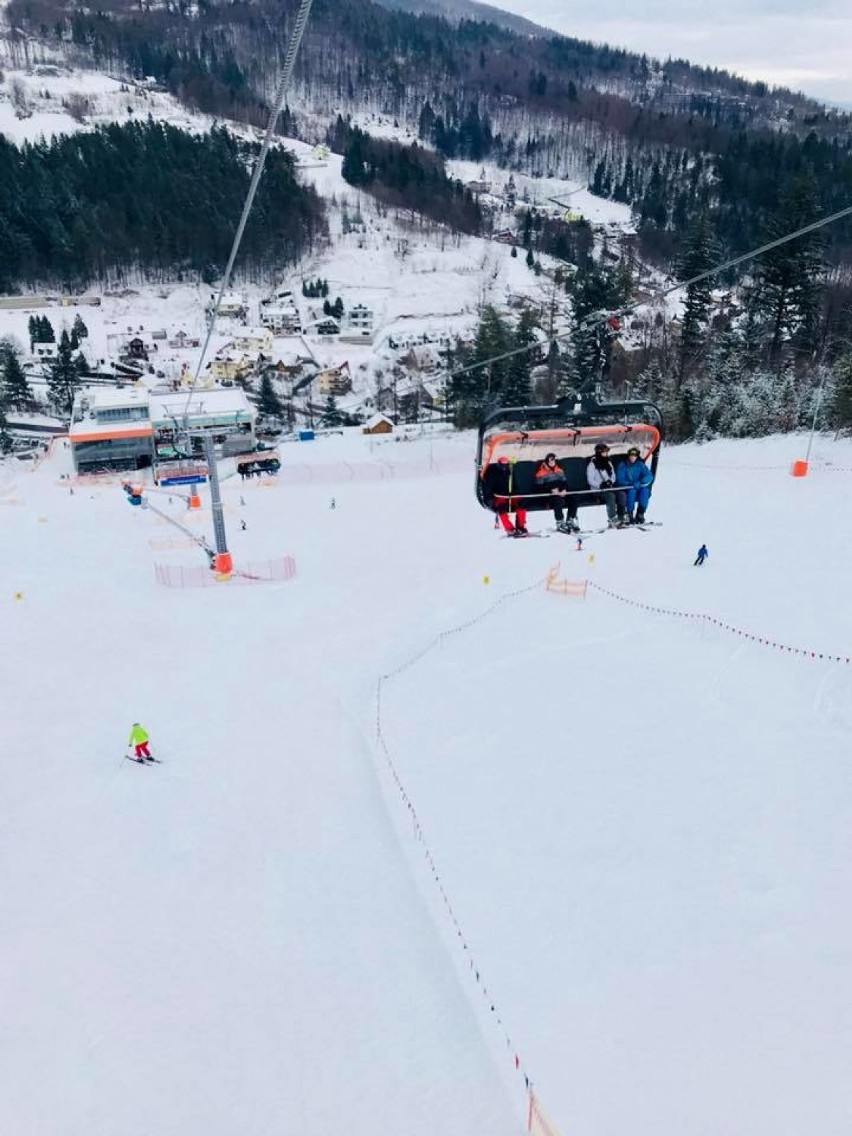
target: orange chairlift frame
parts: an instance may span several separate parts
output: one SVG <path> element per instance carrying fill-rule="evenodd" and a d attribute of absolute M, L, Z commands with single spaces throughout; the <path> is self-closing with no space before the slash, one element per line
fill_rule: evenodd
<path fill-rule="evenodd" d="M 636 446 L 656 477 L 662 438 L 662 415 L 655 404 L 645 400 L 601 402 L 590 394 L 566 399 L 552 406 L 534 406 L 498 409 L 486 416 L 479 428 L 477 456 L 476 494 L 481 506 L 494 512 L 504 511 L 511 495 L 510 508 L 524 507 L 529 510 L 546 510 L 552 508 L 552 494 L 536 492 L 534 472 L 547 453 L 554 452 L 566 473 L 569 493 L 576 498 L 578 508 L 600 504 L 602 497 L 589 489 L 585 477 L 586 464 L 598 443 L 606 443 L 615 462 L 625 458 L 628 450 Z M 510 465 L 509 489 L 496 493 L 488 475 L 500 458 L 508 458 Z"/>

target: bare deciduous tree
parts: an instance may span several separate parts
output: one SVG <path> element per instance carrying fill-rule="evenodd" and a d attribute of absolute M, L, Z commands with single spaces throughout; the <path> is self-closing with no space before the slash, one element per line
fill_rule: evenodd
<path fill-rule="evenodd" d="M 92 114 L 92 104 L 89 97 L 78 92 L 72 92 L 63 99 L 63 106 L 71 117 L 79 123 L 83 123 L 88 116 Z"/>

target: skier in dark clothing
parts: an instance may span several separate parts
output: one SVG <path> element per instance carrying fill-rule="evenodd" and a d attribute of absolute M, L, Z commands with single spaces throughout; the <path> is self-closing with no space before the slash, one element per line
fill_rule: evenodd
<path fill-rule="evenodd" d="M 535 483 L 537 492 L 552 494 L 552 504 L 557 530 L 567 533 L 579 531 L 579 526 L 576 521 L 577 507 L 576 499 L 569 495 L 566 473 L 558 463 L 554 452 L 547 454 L 544 460 L 535 471 Z"/>
<path fill-rule="evenodd" d="M 694 566 L 701 566 L 708 557 L 709 553 L 705 544 L 703 544 L 698 551 L 697 556 L 694 562 Z"/>
<path fill-rule="evenodd" d="M 512 465 L 507 457 L 503 456 L 494 463 L 487 465 L 483 479 L 484 489 L 488 500 L 496 511 L 499 521 L 508 536 L 522 537 L 528 535 L 526 509 L 521 507 L 519 498 L 511 496 L 512 484 Z M 515 512 L 515 521 L 512 523 L 511 512 Z"/>

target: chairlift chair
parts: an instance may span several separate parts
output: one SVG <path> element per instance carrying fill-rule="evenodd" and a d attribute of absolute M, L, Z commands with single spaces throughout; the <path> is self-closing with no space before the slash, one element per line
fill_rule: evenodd
<path fill-rule="evenodd" d="M 529 511 L 551 510 L 553 506 L 553 494 L 537 490 L 534 473 L 548 453 L 554 452 L 565 473 L 568 489 L 579 508 L 602 504 L 602 495 L 587 488 L 586 466 L 599 442 L 607 445 L 614 465 L 626 459 L 628 449 L 636 447 L 656 478 L 663 430 L 662 416 L 656 404 L 646 400 L 602 401 L 590 395 L 565 398 L 554 405 L 499 408 L 488 414 L 481 423 L 478 434 L 475 492 L 480 505 L 495 513 L 523 508 Z M 510 467 L 508 492 L 505 479 L 494 476 L 501 458 L 507 459 Z"/>

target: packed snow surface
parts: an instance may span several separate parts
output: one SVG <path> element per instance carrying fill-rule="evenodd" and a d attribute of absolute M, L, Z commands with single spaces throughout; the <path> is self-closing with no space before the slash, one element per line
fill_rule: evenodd
<path fill-rule="evenodd" d="M 225 520 L 237 569 L 290 554 L 298 568 L 291 582 L 168 588 L 155 583 L 154 564 L 203 568 L 204 555 L 152 509 L 131 508 L 118 483 L 74 482 L 62 441 L 36 469 L 10 459 L 0 466 L 3 740 L 0 1131 L 18 1136 L 322 1136 L 520 1134 L 526 1121 L 525 1073 L 559 1133 L 595 1136 L 794 1136 L 848 1132 L 852 1101 L 848 1064 L 852 1032 L 852 765 L 852 665 L 763 644 L 758 639 L 846 659 L 852 652 L 852 609 L 848 602 L 850 443 L 818 440 L 807 479 L 787 473 L 807 442 L 801 437 L 667 449 L 649 511 L 664 527 L 574 539 L 504 540 L 473 496 L 472 435 L 379 441 L 353 434 L 282 446 L 278 481 L 224 480 Z M 150 503 L 195 533 L 211 534 L 206 486 L 200 513 L 189 512 L 179 494 L 150 494 Z M 142 721 L 163 764 L 143 768 L 123 759 L 132 722 Z M 585 599 L 546 592 L 541 581 L 558 561 L 560 578 L 592 581 Z M 661 612 L 704 613 L 734 628 Z M 691 563 L 702 541 L 711 557 L 701 569 Z"/>

